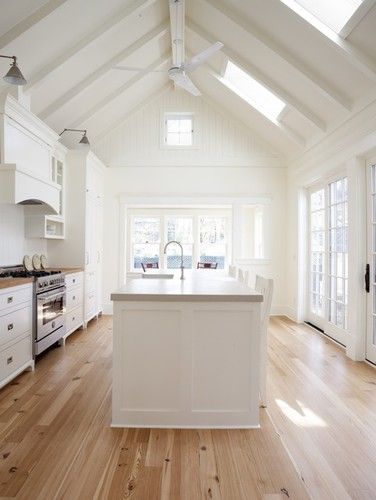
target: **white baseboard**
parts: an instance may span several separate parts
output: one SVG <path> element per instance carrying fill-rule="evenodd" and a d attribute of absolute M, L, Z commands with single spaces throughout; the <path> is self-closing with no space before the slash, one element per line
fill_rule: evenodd
<path fill-rule="evenodd" d="M 103 314 L 108 315 L 112 315 L 113 313 L 113 303 L 111 302 L 105 302 L 103 305 Z"/>

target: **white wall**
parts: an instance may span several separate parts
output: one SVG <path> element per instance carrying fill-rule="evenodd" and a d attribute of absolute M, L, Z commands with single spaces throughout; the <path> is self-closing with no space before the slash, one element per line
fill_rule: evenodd
<path fill-rule="evenodd" d="M 46 240 L 43 239 L 25 238 L 25 215 L 24 217 L 25 206 L 17 205 L 0 204 L 0 266 L 21 264 L 25 253 L 31 256 L 35 253 L 46 255 L 47 249 Z"/>
<path fill-rule="evenodd" d="M 275 278 L 275 291 L 273 307 L 275 313 L 283 313 L 285 301 L 285 219 L 285 168 L 250 168 L 229 167 L 225 168 L 205 167 L 198 169 L 191 167 L 170 168 L 166 167 L 134 167 L 132 168 L 111 168 L 106 171 L 104 229 L 104 299 L 105 311 L 111 312 L 110 294 L 117 288 L 120 270 L 119 250 L 120 246 L 119 207 L 119 197 L 156 196 L 162 197 L 168 202 L 169 198 L 194 197 L 210 199 L 220 197 L 231 197 L 235 203 L 237 199 L 248 196 L 271 197 L 270 220 L 266 222 L 270 225 L 272 238 L 270 261 L 263 261 L 257 266 L 246 261 L 242 267 L 250 267 L 255 271 Z"/>

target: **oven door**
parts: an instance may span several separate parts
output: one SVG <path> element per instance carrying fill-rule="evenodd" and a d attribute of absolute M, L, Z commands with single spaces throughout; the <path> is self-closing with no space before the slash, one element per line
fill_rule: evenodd
<path fill-rule="evenodd" d="M 38 294 L 37 297 L 37 325 L 36 340 L 38 341 L 64 325 L 65 320 L 64 316 L 65 312 L 66 294 L 65 287 L 59 287 L 59 288 Z"/>

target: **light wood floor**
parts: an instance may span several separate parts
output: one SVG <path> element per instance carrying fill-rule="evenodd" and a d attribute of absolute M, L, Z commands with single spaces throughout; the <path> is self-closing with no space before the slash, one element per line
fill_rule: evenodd
<path fill-rule="evenodd" d="M 35 373 L 25 373 L 0 392 L 0 498 L 41 499 L 154 499 L 193 500 L 197 498 L 234 500 L 241 499 L 307 499 L 306 486 L 311 497 L 319 499 L 376 498 L 376 454 L 375 447 L 376 425 L 376 369 L 349 361 L 340 349 L 308 328 L 281 318 L 273 319 L 270 326 L 269 407 L 261 413 L 262 428 L 258 430 L 221 431 L 123 430 L 110 428 L 111 378 L 111 318 L 105 317 L 92 324 L 87 332 L 80 331 L 70 337 L 65 347 L 50 351 L 39 360 Z"/>

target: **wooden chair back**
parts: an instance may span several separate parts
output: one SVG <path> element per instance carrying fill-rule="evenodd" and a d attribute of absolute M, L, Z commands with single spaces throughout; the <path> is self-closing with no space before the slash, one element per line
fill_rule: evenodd
<path fill-rule="evenodd" d="M 244 270 L 239 268 L 238 271 L 238 280 L 243 283 L 247 285 L 248 287 L 249 281 L 249 272 L 248 270 Z"/>
<path fill-rule="evenodd" d="M 214 262 L 198 262 L 197 267 L 197 269 L 217 269 L 218 265 L 218 263 Z"/>
<path fill-rule="evenodd" d="M 159 269 L 159 264 L 158 262 L 148 263 L 143 263 L 142 261 L 141 265 L 144 273 L 148 269 Z"/>

